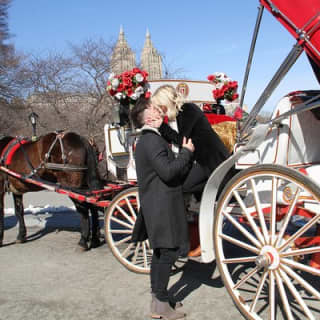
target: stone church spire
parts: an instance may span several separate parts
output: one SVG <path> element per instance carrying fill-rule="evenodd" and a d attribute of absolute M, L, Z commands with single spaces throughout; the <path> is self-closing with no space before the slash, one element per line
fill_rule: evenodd
<path fill-rule="evenodd" d="M 142 69 L 147 71 L 149 75 L 148 78 L 149 80 L 160 79 L 162 78 L 162 60 L 160 55 L 154 47 L 152 43 L 150 33 L 148 29 L 147 28 L 144 47 L 141 54 L 141 67 Z"/>
<path fill-rule="evenodd" d="M 125 38 L 125 36 L 122 25 L 121 25 L 118 39 L 112 54 L 111 61 L 111 69 L 115 74 L 119 74 L 127 70 L 133 69 L 136 65 L 136 61 L 135 54 L 131 49 L 128 44 Z"/>

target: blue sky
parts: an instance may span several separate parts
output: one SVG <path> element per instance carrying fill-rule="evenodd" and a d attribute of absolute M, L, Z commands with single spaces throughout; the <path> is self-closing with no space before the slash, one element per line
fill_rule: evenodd
<path fill-rule="evenodd" d="M 9 30 L 14 36 L 12 40 L 18 50 L 41 55 L 51 51 L 67 53 L 68 43 L 78 44 L 87 39 L 97 39 L 102 38 L 106 41 L 115 41 L 118 36 L 120 25 L 122 25 L 129 45 L 139 55 L 144 43 L 146 29 L 149 29 L 154 46 L 166 57 L 167 64 L 173 69 L 183 68 L 185 76 L 193 80 L 205 80 L 208 75 L 219 71 L 238 81 L 241 88 L 252 35 L 258 10 L 258 0 L 237 0 L 223 1 L 219 0 L 177 1 L 168 0 L 156 1 L 149 0 L 131 1 L 83 0 L 13 0 L 9 12 Z M 265 10 L 248 84 L 245 103 L 251 108 L 254 104 L 273 75 L 294 44 L 294 40 L 284 28 Z M 280 97 L 293 90 L 312 89 L 320 88 L 303 53 L 262 110 L 272 110 Z"/>

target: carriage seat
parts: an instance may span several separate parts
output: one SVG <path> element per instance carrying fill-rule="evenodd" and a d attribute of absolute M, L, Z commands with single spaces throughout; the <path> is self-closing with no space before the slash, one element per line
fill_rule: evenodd
<path fill-rule="evenodd" d="M 126 168 L 127 168 L 129 161 L 129 154 L 125 155 L 110 155 L 109 158 L 111 161 L 115 163 L 116 167 L 121 169 Z"/>
<path fill-rule="evenodd" d="M 308 110 L 300 113 L 294 113 L 286 117 L 281 120 L 281 126 L 273 126 L 262 143 L 258 146 L 256 150 L 241 157 L 236 164 L 237 169 L 244 169 L 256 164 L 278 164 L 294 168 L 311 167 L 320 164 L 320 150 L 318 141 L 320 133 L 319 118 L 318 110 Z M 273 119 L 292 110 L 303 102 L 318 95 L 320 91 L 296 91 L 289 94 L 280 99 L 274 112 L 271 118 Z"/>
<path fill-rule="evenodd" d="M 233 118 L 229 116 L 221 114 L 216 114 L 212 113 L 204 112 L 205 115 L 211 125 L 212 129 L 216 132 L 230 153 L 233 151 L 234 146 L 236 142 L 236 120 Z"/>
<path fill-rule="evenodd" d="M 122 140 L 126 141 L 128 138 L 128 131 L 127 127 L 123 132 L 123 128 L 115 127 L 111 125 L 106 125 L 105 129 L 106 151 L 107 160 L 112 163 L 115 167 L 123 169 L 128 167 L 129 160 L 130 156 L 129 151 L 125 145 L 120 141 Z"/>

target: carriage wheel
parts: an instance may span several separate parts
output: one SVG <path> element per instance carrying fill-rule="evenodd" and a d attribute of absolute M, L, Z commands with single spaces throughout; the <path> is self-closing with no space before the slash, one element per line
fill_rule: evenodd
<path fill-rule="evenodd" d="M 320 284 L 319 280 L 320 272 L 320 188 L 311 179 L 295 170 L 275 165 L 260 165 L 242 171 L 231 180 L 225 188 L 219 200 L 215 214 L 214 233 L 216 261 L 225 285 L 234 302 L 242 314 L 248 319 L 320 319 Z"/>
<path fill-rule="evenodd" d="M 152 254 L 152 250 L 150 247 L 148 240 L 135 243 L 131 242 L 131 237 L 134 225 L 139 207 L 138 188 L 134 187 L 121 192 L 114 198 L 109 206 L 105 211 L 105 238 L 114 256 L 128 269 L 137 273 L 149 273 Z"/>

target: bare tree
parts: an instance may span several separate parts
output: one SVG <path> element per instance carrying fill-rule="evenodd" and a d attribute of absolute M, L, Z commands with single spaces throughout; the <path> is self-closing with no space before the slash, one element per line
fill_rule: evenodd
<path fill-rule="evenodd" d="M 88 40 L 79 45 L 74 45 L 70 44 L 71 49 L 71 53 L 69 57 L 59 54 L 50 54 L 45 57 L 30 57 L 29 64 L 29 68 L 30 78 L 33 85 L 27 103 L 29 109 L 36 112 L 39 116 L 40 133 L 51 131 L 57 129 L 66 129 L 74 131 L 91 138 L 95 139 L 98 145 L 102 146 L 104 142 L 103 130 L 105 123 L 109 122 L 114 102 L 106 91 L 106 85 L 110 69 L 110 56 L 114 45 L 106 43 L 102 40 L 96 41 Z"/>
<path fill-rule="evenodd" d="M 30 75 L 24 63 L 25 63 L 26 57 L 21 54 L 20 55 L 16 54 L 13 46 L 7 48 L 5 57 L 1 60 L 0 65 L 0 97 L 8 102 L 16 98 L 22 98 L 26 96 L 29 88 L 31 84 L 30 79 Z"/>
<path fill-rule="evenodd" d="M 32 132 L 30 124 L 28 120 L 28 114 L 25 107 L 23 100 L 17 98 L 13 100 L 13 101 L 9 103 L 3 100 L 0 101 L 0 135 L 17 136 L 22 136 L 31 135 Z"/>
<path fill-rule="evenodd" d="M 96 140 L 98 144 L 101 144 L 104 139 L 103 134 L 103 128 L 106 122 L 109 122 L 114 101 L 112 99 L 106 91 L 106 85 L 110 71 L 111 73 L 110 60 L 114 47 L 114 43 L 107 43 L 102 39 L 95 41 L 89 39 L 78 46 L 70 44 L 73 55 L 73 65 L 77 72 L 77 83 L 78 91 L 87 96 L 87 103 L 82 113 L 82 117 L 81 121 L 85 124 L 88 135 Z"/>
<path fill-rule="evenodd" d="M 77 88 L 74 84 L 75 71 L 72 65 L 72 58 L 67 58 L 60 54 L 52 53 L 45 57 L 38 57 L 34 56 L 30 57 L 29 64 L 30 79 L 32 83 L 32 88 L 27 102 L 30 109 L 35 111 L 39 116 L 40 129 L 44 131 L 50 131 L 58 129 L 71 128 L 72 119 L 70 111 L 70 107 L 73 102 L 73 97 L 76 93 Z"/>
<path fill-rule="evenodd" d="M 0 0 L 0 50 L 4 52 L 7 46 L 5 43 L 5 41 L 9 39 L 8 19 L 8 8 L 11 1 L 9 0 Z"/>
<path fill-rule="evenodd" d="M 7 43 L 10 38 L 8 26 L 8 10 L 11 0 L 0 0 L 0 111 L 1 115 L 0 119 L 1 133 L 14 135 L 19 134 L 30 135 L 30 126 L 28 122 L 28 116 L 31 111 L 35 111 L 39 115 L 38 134 L 41 134 L 58 129 L 66 129 L 75 131 L 88 137 L 95 138 L 98 144 L 104 142 L 103 129 L 105 123 L 109 121 L 114 102 L 106 91 L 107 78 L 110 72 L 110 59 L 114 45 L 101 41 L 88 40 L 79 45 L 70 44 L 71 54 L 67 56 L 57 53 L 51 53 L 42 57 L 17 55 L 12 44 Z"/>
<path fill-rule="evenodd" d="M 94 140 L 101 149 L 104 144 L 104 125 L 111 121 L 113 110 L 117 103 L 109 95 L 106 90 L 106 85 L 111 69 L 111 58 L 115 43 L 108 43 L 101 39 L 97 40 L 88 39 L 79 45 L 70 44 L 70 54 L 50 53 L 46 56 L 40 56 L 31 55 L 27 57 L 15 55 L 12 46 L 11 57 L 1 66 L 6 66 L 5 72 L 0 74 L 0 113 L 7 116 L 0 118 L 0 125 L 10 128 L 10 133 L 30 135 L 31 129 L 28 120 L 29 112 L 34 111 L 39 115 L 38 124 L 38 134 L 43 134 L 49 131 L 69 129 Z M 182 69 L 172 69 L 167 63 L 163 54 L 166 77 L 177 77 L 181 75 Z M 19 120 L 19 126 L 15 126 L 13 114 L 18 114 Z M 2 34 L 4 39 L 9 36 L 5 27 Z M 1 96 L 5 103 L 1 105 Z M 1 32 L 1 16 L 0 18 L 0 34 Z M 9 1 L 0 0 L 4 2 L 8 3 Z"/>
<path fill-rule="evenodd" d="M 23 57 L 16 54 L 13 44 L 8 43 L 9 38 L 10 38 L 8 26 L 8 16 L 7 11 L 11 0 L 0 0 L 0 98 L 6 101 L 10 101 L 14 97 L 22 95 L 20 86 L 24 79 L 24 70 L 22 67 L 21 61 Z"/>
<path fill-rule="evenodd" d="M 10 38 L 8 23 L 8 10 L 11 0 L 0 0 L 0 110 L 1 114 L 0 121 L 1 134 L 11 135 L 20 134 L 26 128 L 25 105 L 23 99 L 26 92 L 28 76 L 23 63 L 25 57 L 16 53 L 13 45 L 8 42 Z"/>
<path fill-rule="evenodd" d="M 172 61 L 170 63 L 168 60 L 165 54 L 164 53 L 160 53 L 162 61 L 163 69 L 163 78 L 166 79 L 187 79 L 187 77 L 185 75 L 185 71 L 183 68 L 179 67 L 175 67 Z"/>

